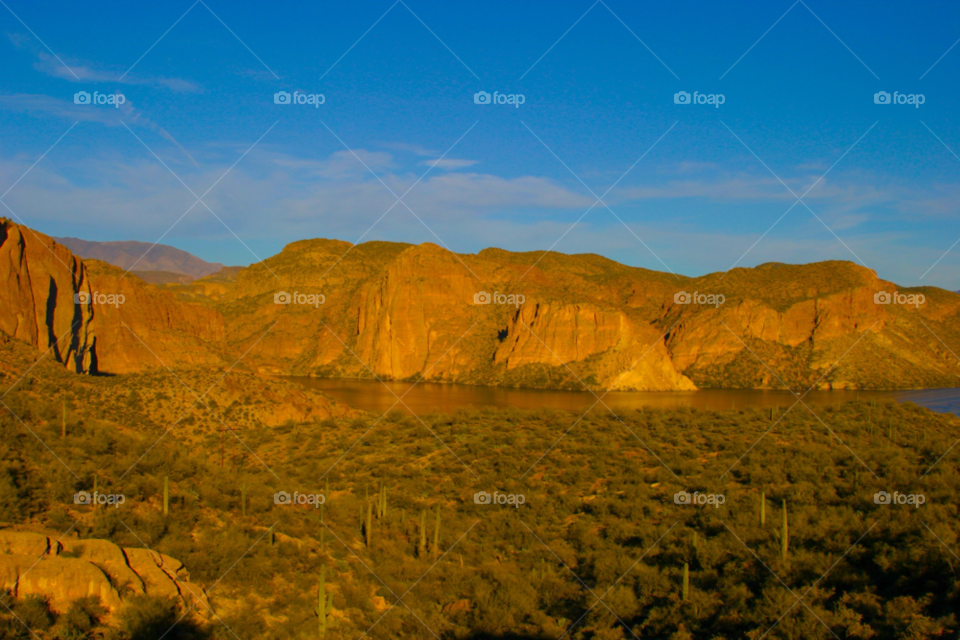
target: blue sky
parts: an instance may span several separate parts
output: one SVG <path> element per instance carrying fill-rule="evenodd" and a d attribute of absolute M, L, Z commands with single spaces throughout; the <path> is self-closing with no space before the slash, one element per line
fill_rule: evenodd
<path fill-rule="evenodd" d="M 278 3 L 172 2 L 146 7 L 125 3 L 5 2 L 0 9 L 0 131 L 0 190 L 5 214 L 50 234 L 96 240 L 159 240 L 213 261 L 243 265 L 276 253 L 288 242 L 309 237 L 439 243 L 461 253 L 496 245 L 508 249 L 598 253 L 631 265 L 692 275 L 773 261 L 853 260 L 903 285 L 930 284 L 960 290 L 960 215 L 960 125 L 958 121 L 960 54 L 960 6 L 948 3 L 704 2 L 460 2 Z M 124 95 L 120 107 L 73 103 L 79 91 Z M 279 91 L 324 95 L 321 106 L 273 103 Z M 523 105 L 474 104 L 478 92 L 524 95 Z M 674 94 L 723 94 L 723 105 L 675 104 Z M 923 104 L 874 104 L 879 91 L 922 96 Z"/>

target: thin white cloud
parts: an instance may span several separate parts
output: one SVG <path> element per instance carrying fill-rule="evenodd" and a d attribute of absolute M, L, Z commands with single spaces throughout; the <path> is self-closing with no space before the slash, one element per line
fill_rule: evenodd
<path fill-rule="evenodd" d="M 448 158 L 444 158 L 437 160 L 425 160 L 418 163 L 422 166 L 434 166 L 438 169 L 450 171 L 469 167 L 477 164 L 477 161 L 472 160 Z"/>
<path fill-rule="evenodd" d="M 419 156 L 436 156 L 440 155 L 440 152 L 428 149 L 420 145 L 394 142 L 390 142 L 380 145 L 385 148 L 397 151 L 403 151 L 412 153 Z"/>
<path fill-rule="evenodd" d="M 185 79 L 135 74 L 124 76 L 122 70 L 107 70 L 96 66 L 88 62 L 73 58 L 65 57 L 63 63 L 55 57 L 37 47 L 36 42 L 25 34 L 7 33 L 7 38 L 15 48 L 28 51 L 37 57 L 32 66 L 35 70 L 46 75 L 74 83 L 111 83 L 127 85 L 145 85 L 163 87 L 177 93 L 196 93 L 204 91 L 199 84 Z M 64 63 L 70 68 L 65 68 Z"/>
<path fill-rule="evenodd" d="M 69 70 L 62 65 L 57 59 L 43 52 L 38 52 L 38 61 L 33 64 L 34 69 L 50 76 L 76 83 L 112 83 L 128 85 L 146 85 L 163 87 L 178 93 L 198 93 L 203 91 L 201 86 L 191 81 L 180 78 L 171 78 L 133 74 L 122 77 L 122 72 L 107 71 L 95 68 L 89 64 L 73 60 L 68 61 Z"/>
<path fill-rule="evenodd" d="M 118 107 L 76 104 L 72 100 L 66 100 L 44 95 L 30 94 L 16 94 L 14 95 L 0 95 L 0 109 L 15 111 L 49 114 L 67 120 L 98 123 L 109 126 L 121 126 L 125 123 L 130 126 L 145 128 L 156 133 L 179 149 L 182 153 L 195 167 L 199 167 L 192 155 L 164 128 L 154 122 L 133 106 L 132 101 L 128 98 Z"/>

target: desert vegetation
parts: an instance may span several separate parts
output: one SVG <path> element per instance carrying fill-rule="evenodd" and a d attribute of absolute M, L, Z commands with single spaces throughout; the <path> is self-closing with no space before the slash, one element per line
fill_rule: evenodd
<path fill-rule="evenodd" d="M 41 363 L 13 387 L 24 369 L 14 342 L 6 344 L 11 373 L 5 378 L 0 515 L 7 528 L 112 541 L 125 547 L 147 547 L 181 560 L 211 603 L 199 624 L 163 599 L 126 597 L 123 610 L 108 618 L 94 600 L 79 600 L 69 611 L 54 612 L 39 598 L 6 598 L 1 614 L 5 637 L 71 638 L 92 637 L 158 638 L 173 626 L 167 637 L 264 638 L 528 637 L 533 638 L 947 638 L 956 635 L 958 527 L 956 449 L 958 421 L 909 404 L 874 402 L 719 411 L 634 411 L 615 416 L 601 406 L 584 416 L 546 409 L 535 411 L 481 409 L 416 417 L 397 412 L 270 424 L 254 411 L 245 429 L 225 434 L 237 444 L 222 466 L 217 427 L 199 422 L 171 426 L 148 416 L 157 387 L 134 375 L 108 379 L 81 377 Z M 73 504 L 73 493 L 94 488 L 128 498 L 117 508 Z M 275 504 L 274 495 L 282 491 L 325 496 L 323 504 Z M 882 492 L 924 496 L 924 504 L 876 504 L 873 495 Z M 721 505 L 676 504 L 677 492 L 724 496 Z M 523 497 L 523 504 L 477 504 L 477 492 Z"/>

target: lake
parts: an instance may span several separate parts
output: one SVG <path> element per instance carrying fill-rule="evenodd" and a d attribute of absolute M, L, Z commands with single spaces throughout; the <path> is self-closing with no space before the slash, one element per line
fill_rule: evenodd
<path fill-rule="evenodd" d="M 285 377 L 290 381 L 321 391 L 353 407 L 379 414 L 394 408 L 406 413 L 425 414 L 434 411 L 448 413 L 460 408 L 493 406 L 532 409 L 544 407 L 584 412 L 597 402 L 597 397 L 585 391 L 538 390 L 453 384 L 390 382 L 350 379 L 332 379 L 301 377 Z M 634 391 L 598 392 L 604 403 L 613 410 L 630 410 L 644 408 L 672 409 L 687 406 L 703 410 L 724 410 L 751 407 L 790 406 L 797 400 L 790 392 L 771 390 L 706 389 L 690 392 L 644 392 Z M 836 404 L 858 399 L 874 399 L 888 401 L 911 401 L 939 412 L 959 413 L 960 407 L 960 388 L 915 391 L 810 391 L 803 399 L 808 404 Z M 403 398 L 403 403 L 394 407 L 398 396 Z"/>

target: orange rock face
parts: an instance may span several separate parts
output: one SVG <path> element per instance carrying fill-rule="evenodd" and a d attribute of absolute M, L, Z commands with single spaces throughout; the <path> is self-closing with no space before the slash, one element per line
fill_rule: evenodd
<path fill-rule="evenodd" d="M 181 366 L 187 364 L 220 364 L 220 358 L 209 345 L 222 344 L 224 339 L 222 315 L 213 310 L 181 302 L 175 297 L 103 263 L 82 261 L 53 240 L 26 227 L 5 222 L 0 224 L 0 308 L 0 329 L 45 351 L 50 350 L 55 358 L 71 370 L 80 373 L 125 373 L 155 366 Z"/>
<path fill-rule="evenodd" d="M 470 329 L 473 295 L 477 289 L 474 278 L 450 253 L 430 244 L 409 249 L 400 254 L 379 279 L 362 288 L 359 295 L 357 327 L 357 354 L 378 376 L 401 379 L 426 371 L 438 374 L 454 372 L 459 351 L 455 342 Z"/>

